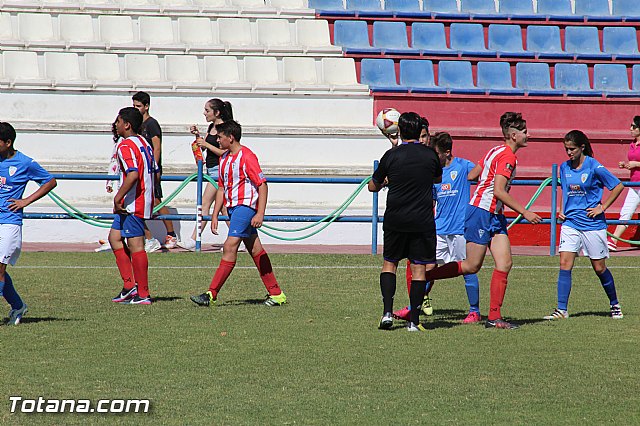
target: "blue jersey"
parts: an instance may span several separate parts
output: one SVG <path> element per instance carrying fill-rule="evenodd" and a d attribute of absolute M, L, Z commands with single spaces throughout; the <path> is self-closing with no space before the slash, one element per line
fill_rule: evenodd
<path fill-rule="evenodd" d="M 605 215 L 601 214 L 593 218 L 588 218 L 586 208 L 596 208 L 601 201 L 604 187 L 610 190 L 619 184 L 620 180 L 616 177 L 595 159 L 587 155 L 580 169 L 571 169 L 571 159 L 560 165 L 560 177 L 563 194 L 563 211 L 566 217 L 564 224 L 572 228 L 583 231 L 606 229 Z"/>
<path fill-rule="evenodd" d="M 12 158 L 0 159 L 0 224 L 11 224 L 22 225 L 23 210 L 13 212 L 9 210 L 10 199 L 22 199 L 27 183 L 32 180 L 40 184 L 46 183 L 54 177 L 34 160 L 18 151 L 17 150 Z"/>
<path fill-rule="evenodd" d="M 434 185 L 433 189 L 434 193 L 434 198 L 437 202 L 435 219 L 436 223 L 436 233 L 439 235 L 459 235 L 464 234 L 465 222 L 465 213 L 470 200 L 470 183 L 468 180 L 468 174 L 476 166 L 471 161 L 457 157 L 452 160 L 449 166 L 443 168 L 442 182 Z"/>

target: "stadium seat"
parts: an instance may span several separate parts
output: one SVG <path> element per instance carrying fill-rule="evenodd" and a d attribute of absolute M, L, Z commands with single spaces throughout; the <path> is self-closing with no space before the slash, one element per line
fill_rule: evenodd
<path fill-rule="evenodd" d="M 545 63 L 516 63 L 516 87 L 525 90 L 526 93 L 530 95 L 540 95 L 545 96 L 562 95 L 562 92 L 554 91 L 551 87 L 549 65 Z"/>
<path fill-rule="evenodd" d="M 473 83 L 473 79 L 471 63 L 467 61 L 440 61 L 438 65 L 438 86 L 442 88 L 447 88 L 450 93 L 469 94 L 476 94 L 485 93 L 484 89 L 477 88 Z"/>
<path fill-rule="evenodd" d="M 295 24 L 296 28 L 297 44 L 302 47 L 305 53 L 310 52 L 332 52 L 339 48 L 333 46 L 330 41 L 328 21 L 319 19 L 298 19 Z"/>
<path fill-rule="evenodd" d="M 212 22 L 210 18 L 202 17 L 179 17 L 177 21 L 178 25 L 179 36 L 180 42 L 188 46 L 203 46 L 215 44 L 215 40 L 213 36 Z"/>
<path fill-rule="evenodd" d="M 586 64 L 564 63 L 559 63 L 554 66 L 555 82 L 555 89 L 561 91 L 570 96 L 599 96 L 600 92 L 594 92 L 591 88 L 589 81 L 588 67 Z"/>
<path fill-rule="evenodd" d="M 197 56 L 189 55 L 166 55 L 165 60 L 166 80 L 172 82 L 175 88 L 184 88 L 211 89 L 211 84 L 203 83 L 200 74 L 200 69 Z"/>
<path fill-rule="evenodd" d="M 496 52 L 487 50 L 485 44 L 484 33 L 482 24 L 452 23 L 450 27 L 451 49 L 459 51 L 462 55 L 485 56 L 496 56 Z"/>
<path fill-rule="evenodd" d="M 609 0 L 575 0 L 575 14 L 585 16 L 589 20 L 596 20 L 601 21 L 605 20 L 609 21 L 620 20 L 620 17 L 611 16 L 609 8 Z"/>
<path fill-rule="evenodd" d="M 50 85 L 50 82 L 42 77 L 39 69 L 37 53 L 29 51 L 3 51 L 4 78 L 11 80 L 10 85 Z"/>
<path fill-rule="evenodd" d="M 626 21 L 636 21 L 640 20 L 640 3 L 636 0 L 612 0 L 612 15 L 620 18 L 620 17 Z"/>
<path fill-rule="evenodd" d="M 446 42 L 444 24 L 436 22 L 414 22 L 412 25 L 412 48 L 420 50 L 423 55 L 442 55 L 457 56 L 457 52 L 452 50 L 447 47 Z"/>
<path fill-rule="evenodd" d="M 228 50 L 257 51 L 263 51 L 259 46 L 254 45 L 251 34 L 251 25 L 249 19 L 245 18 L 220 18 L 217 20 L 218 28 L 219 41 Z"/>
<path fill-rule="evenodd" d="M 98 20 L 100 39 L 101 40 L 107 43 L 107 49 L 125 47 L 123 48 L 136 49 L 134 48 L 144 49 L 145 45 L 142 43 L 136 43 L 134 37 L 132 20 L 130 16 L 104 15 L 99 15 Z"/>
<path fill-rule="evenodd" d="M 497 19 L 502 18 L 506 19 L 508 17 L 498 15 L 495 8 L 495 2 L 492 0 L 461 0 L 461 12 L 466 13 L 470 15 L 476 19 Z"/>
<path fill-rule="evenodd" d="M 568 53 L 574 53 L 577 60 L 578 59 L 610 59 L 611 55 L 601 52 L 600 43 L 597 28 L 592 26 L 568 26 L 565 30 L 565 51 Z"/>
<path fill-rule="evenodd" d="M 477 67 L 477 87 L 487 90 L 488 93 L 494 95 L 524 95 L 524 90 L 514 88 L 512 83 L 511 68 L 508 62 L 478 62 Z"/>
<path fill-rule="evenodd" d="M 4 12 L 0 12 L 0 40 L 6 41 L 7 40 L 15 40 L 12 28 L 11 17 L 10 13 Z"/>
<path fill-rule="evenodd" d="M 632 68 L 632 90 L 636 92 L 640 92 L 640 64 L 634 64 Z"/>
<path fill-rule="evenodd" d="M 408 47 L 407 34 L 407 29 L 404 22 L 392 21 L 376 21 L 373 25 L 373 46 L 380 49 L 383 53 L 390 54 L 406 55 L 413 54 L 418 54 L 421 52 L 417 49 L 412 49 Z"/>
<path fill-rule="evenodd" d="M 397 84 L 395 70 L 394 61 L 391 59 L 378 59 L 366 58 L 361 61 L 361 84 L 365 84 L 369 85 L 370 89 L 374 91 L 405 91 L 408 89 L 402 87 Z"/>
<path fill-rule="evenodd" d="M 277 61 L 275 57 L 259 56 L 254 57 L 244 57 L 245 80 L 252 85 L 252 90 L 282 91 L 283 90 L 289 91 L 291 85 L 282 83 L 279 78 Z"/>
<path fill-rule="evenodd" d="M 91 87 L 91 82 L 84 80 L 81 75 L 78 54 L 66 52 L 44 52 L 45 76 L 52 81 L 52 85 L 55 87 L 73 86 L 78 87 Z"/>
<path fill-rule="evenodd" d="M 367 89 L 367 86 L 361 85 L 357 82 L 354 59 L 352 58 L 334 57 L 321 58 L 322 70 L 322 80 L 323 82 L 331 85 L 333 89 L 351 89 L 358 90 Z"/>
<path fill-rule="evenodd" d="M 349 10 L 355 11 L 357 16 L 368 16 L 372 17 L 391 16 L 389 12 L 382 9 L 381 5 L 380 0 L 346 0 L 346 9 Z"/>
<path fill-rule="evenodd" d="M 203 10 L 223 11 L 227 11 L 230 9 L 225 0 L 192 0 L 193 4 L 199 7 Z"/>
<path fill-rule="evenodd" d="M 295 50 L 291 38 L 291 31 L 288 19 L 271 18 L 269 19 L 257 19 L 257 36 L 258 44 L 264 47 L 266 51 L 288 51 Z"/>
<path fill-rule="evenodd" d="M 618 93 L 624 94 L 629 92 L 629 84 L 627 70 L 626 66 L 623 64 L 596 64 L 593 69 L 594 75 L 594 89 L 608 94 L 613 93 L 613 94 Z"/>
<path fill-rule="evenodd" d="M 270 2 L 271 6 L 275 7 L 281 10 L 289 10 L 306 9 L 308 5 L 305 0 L 271 0 Z"/>
<path fill-rule="evenodd" d="M 229 0 L 229 3 L 233 6 L 237 7 L 241 13 L 245 13 L 247 11 L 251 11 L 252 13 L 271 14 L 276 14 L 276 9 L 266 5 L 264 0 Z"/>
<path fill-rule="evenodd" d="M 67 48 L 71 47 L 96 48 L 104 48 L 106 44 L 96 41 L 93 26 L 93 21 L 91 15 L 71 14 L 60 14 L 58 18 L 60 39 L 66 42 Z"/>
<path fill-rule="evenodd" d="M 334 26 L 334 43 L 343 47 L 344 51 L 347 53 L 379 53 L 380 49 L 371 47 L 369 39 L 369 34 L 366 21 L 336 20 Z"/>
<path fill-rule="evenodd" d="M 132 85 L 124 80 L 121 74 L 118 56 L 117 54 L 93 53 L 84 54 L 86 78 L 93 82 L 94 87 L 104 85 L 122 87 L 129 87 Z"/>
<path fill-rule="evenodd" d="M 442 19 L 452 19 L 469 18 L 469 14 L 465 13 L 461 13 L 458 8 L 457 0 L 423 0 L 423 10 L 426 12 L 430 12 L 435 18 Z"/>
<path fill-rule="evenodd" d="M 51 46 L 57 45 L 61 47 L 65 43 L 58 41 L 54 33 L 52 15 L 45 13 L 18 13 L 18 21 L 19 37 L 26 47 L 38 45 Z"/>
<path fill-rule="evenodd" d="M 524 51 L 522 43 L 522 31 L 520 25 L 489 24 L 488 35 L 489 50 L 496 51 L 500 57 L 529 57 L 533 58 L 536 55 L 532 52 Z"/>
<path fill-rule="evenodd" d="M 229 88 L 243 90 L 251 90 L 251 85 L 243 81 L 240 76 L 238 60 L 235 56 L 222 55 L 220 56 L 205 56 L 205 76 L 206 80 L 214 85 L 214 88 Z"/>
<path fill-rule="evenodd" d="M 535 53 L 537 58 L 563 58 L 572 59 L 574 54 L 564 52 L 561 46 L 559 26 L 545 26 L 531 25 L 527 27 L 527 51 Z"/>
<path fill-rule="evenodd" d="M 161 74 L 160 69 L 159 59 L 157 55 L 145 54 L 124 54 L 125 70 L 125 78 L 133 82 L 135 86 L 139 86 L 159 88 L 168 88 L 172 85 L 165 81 Z"/>
<path fill-rule="evenodd" d="M 583 16 L 577 16 L 572 13 L 572 10 L 570 0 L 538 0 L 537 5 L 538 14 L 542 15 L 554 20 L 579 21 L 583 21 Z"/>
<path fill-rule="evenodd" d="M 636 29 L 632 27 L 605 27 L 603 30 L 603 51 L 614 56 L 614 58 L 627 59 L 638 59 L 640 55 L 638 48 L 637 36 Z"/>
<path fill-rule="evenodd" d="M 410 91 L 414 93 L 446 93 L 446 89 L 440 88 L 436 86 L 434 77 L 433 64 L 431 60 L 400 60 L 400 85 L 407 88 Z"/>
<path fill-rule="evenodd" d="M 138 21 L 140 33 L 140 41 L 146 44 L 147 49 L 178 50 L 184 50 L 185 46 L 175 42 L 173 31 L 173 27 L 171 18 L 167 16 L 141 16 Z"/>
<path fill-rule="evenodd" d="M 417 0 L 385 0 L 385 4 L 384 7 L 386 11 L 393 13 L 394 16 L 399 17 L 427 17 L 431 14 L 422 12 L 419 1 Z"/>
<path fill-rule="evenodd" d="M 536 14 L 534 11 L 533 2 L 530 0 L 500 0 L 498 4 L 499 8 L 499 13 L 508 17 L 513 17 L 519 19 L 525 19 L 529 20 L 540 19 L 544 18 L 540 15 Z"/>
<path fill-rule="evenodd" d="M 316 60 L 310 57 L 283 57 L 283 77 L 284 81 L 290 84 L 293 91 L 326 91 L 330 90 L 329 84 L 320 84 L 317 73 Z"/>
<path fill-rule="evenodd" d="M 355 16 L 355 12 L 352 10 L 345 10 L 343 0 L 308 0 L 309 8 L 315 9 L 319 15 L 342 16 Z"/>

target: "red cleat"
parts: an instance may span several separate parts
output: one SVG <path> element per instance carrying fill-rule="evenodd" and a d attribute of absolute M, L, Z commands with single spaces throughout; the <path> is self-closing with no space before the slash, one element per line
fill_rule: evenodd
<path fill-rule="evenodd" d="M 401 320 L 410 321 L 410 311 L 408 307 L 405 307 L 401 309 L 393 312 L 392 316 L 396 319 Z"/>
<path fill-rule="evenodd" d="M 481 317 L 479 313 L 475 312 L 470 312 L 467 316 L 463 321 L 464 324 L 478 323 L 481 322 Z"/>

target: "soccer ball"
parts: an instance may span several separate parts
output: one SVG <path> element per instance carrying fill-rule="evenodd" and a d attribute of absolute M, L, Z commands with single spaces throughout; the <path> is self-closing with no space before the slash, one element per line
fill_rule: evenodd
<path fill-rule="evenodd" d="M 376 119 L 376 124 L 379 129 L 385 134 L 393 134 L 398 132 L 398 121 L 400 114 L 396 109 L 392 108 L 383 108 L 379 113 Z"/>

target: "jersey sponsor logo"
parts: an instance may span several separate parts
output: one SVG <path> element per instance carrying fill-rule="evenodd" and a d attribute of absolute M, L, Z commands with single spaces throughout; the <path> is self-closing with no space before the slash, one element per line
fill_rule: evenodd
<path fill-rule="evenodd" d="M 505 167 L 507 168 L 505 169 L 512 170 L 514 169 L 514 166 L 509 163 L 507 163 Z"/>
<path fill-rule="evenodd" d="M 583 173 L 581 176 L 581 182 L 584 183 L 586 182 L 588 175 L 588 173 Z"/>
<path fill-rule="evenodd" d="M 571 186 L 570 184 L 570 190 L 573 191 L 579 191 L 581 190 L 581 186 L 576 184 L 572 184 Z"/>
<path fill-rule="evenodd" d="M 17 169 L 18 168 L 14 166 L 10 166 L 8 170 L 9 171 L 9 175 L 12 176 L 16 173 Z"/>
<path fill-rule="evenodd" d="M 445 184 L 441 184 L 441 191 L 447 191 L 451 190 L 451 184 L 447 184 L 449 183 Z"/>
<path fill-rule="evenodd" d="M 451 180 L 455 180 L 458 174 L 458 172 L 454 170 L 455 171 L 451 171 L 450 174 Z"/>

